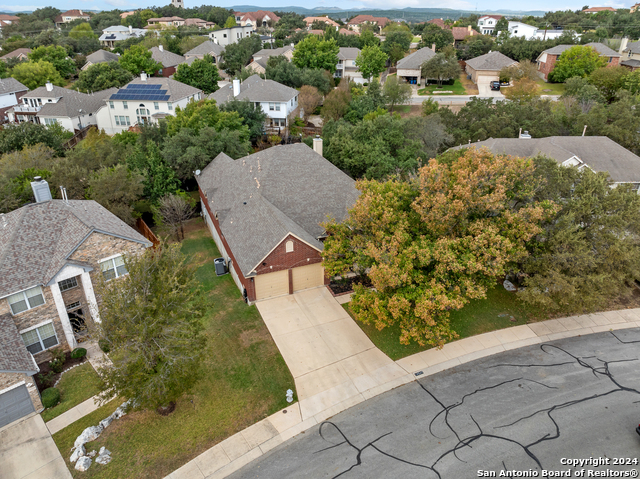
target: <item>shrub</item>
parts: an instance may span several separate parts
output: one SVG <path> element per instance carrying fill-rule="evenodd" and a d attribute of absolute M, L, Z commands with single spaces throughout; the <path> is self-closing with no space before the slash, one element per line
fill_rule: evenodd
<path fill-rule="evenodd" d="M 38 374 L 38 378 L 41 383 L 45 386 L 51 386 L 53 383 L 53 379 L 55 375 L 56 374 L 52 371 L 48 371 L 47 373 L 42 373 Z"/>
<path fill-rule="evenodd" d="M 98 342 L 98 344 L 101 350 L 105 353 L 109 353 L 110 351 L 110 347 L 108 342 L 104 339 L 100 339 Z"/>
<path fill-rule="evenodd" d="M 48 363 L 49 367 L 53 372 L 58 373 L 62 372 L 62 371 L 64 367 L 64 362 L 57 358 L 52 360 Z"/>
<path fill-rule="evenodd" d="M 51 349 L 50 352 L 52 355 L 52 359 L 55 360 L 59 360 L 63 365 L 66 361 L 66 355 L 65 351 L 61 348 L 57 348 Z"/>
<path fill-rule="evenodd" d="M 87 352 L 88 351 L 84 348 L 75 348 L 71 353 L 71 358 L 76 359 L 82 358 L 86 356 Z"/>
<path fill-rule="evenodd" d="M 42 403 L 45 408 L 49 408 L 53 407 L 59 403 L 60 399 L 60 391 L 56 388 L 48 388 L 43 391 L 41 395 Z"/>

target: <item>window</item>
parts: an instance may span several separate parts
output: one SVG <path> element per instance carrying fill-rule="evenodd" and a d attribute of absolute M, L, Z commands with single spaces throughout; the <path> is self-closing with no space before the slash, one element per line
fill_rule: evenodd
<path fill-rule="evenodd" d="M 119 118 L 121 118 L 117 115 L 115 115 L 115 122 L 118 127 L 120 125 Z"/>
<path fill-rule="evenodd" d="M 122 276 L 127 274 L 128 272 L 124 263 L 124 260 L 122 256 L 118 256 L 118 257 L 106 260 L 100 263 L 102 273 L 105 280 L 108 280 Z"/>
<path fill-rule="evenodd" d="M 125 121 L 128 127 L 130 124 L 130 117 L 128 116 L 120 116 L 120 119 L 121 125 L 125 125 Z"/>
<path fill-rule="evenodd" d="M 41 98 L 38 98 L 37 101 L 38 101 L 38 105 L 41 106 L 42 106 L 42 102 Z"/>
<path fill-rule="evenodd" d="M 42 290 L 40 286 L 38 286 L 28 290 L 8 296 L 8 301 L 13 314 L 15 315 L 27 310 L 37 307 L 45 303 Z"/>
<path fill-rule="evenodd" d="M 51 322 L 44 325 L 21 334 L 26 347 L 31 354 L 35 354 L 57 345 L 58 342 L 52 322 Z"/>
<path fill-rule="evenodd" d="M 124 109 L 128 109 L 128 103 L 127 101 L 123 101 L 123 105 Z"/>
<path fill-rule="evenodd" d="M 172 103 L 167 103 L 168 109 L 169 110 L 173 110 L 173 108 Z"/>
<path fill-rule="evenodd" d="M 48 126 L 57 124 L 58 123 L 57 119 L 47 118 L 45 118 L 44 121 L 45 121 L 45 125 L 49 125 Z"/>
<path fill-rule="evenodd" d="M 271 102 L 269 104 L 269 109 L 270 111 L 274 111 L 275 109 L 275 103 Z"/>
<path fill-rule="evenodd" d="M 114 103 L 113 101 L 109 101 L 110 108 L 112 109 L 116 108 L 114 107 Z"/>
<path fill-rule="evenodd" d="M 159 102 L 154 102 L 154 106 L 155 110 L 159 110 Z"/>
<path fill-rule="evenodd" d="M 81 302 L 77 301 L 66 305 L 66 310 L 69 311 L 77 308 L 81 306 Z"/>
<path fill-rule="evenodd" d="M 260 109 L 260 102 L 255 102 L 255 107 L 256 109 Z"/>
<path fill-rule="evenodd" d="M 71 277 L 73 278 L 66 279 L 59 282 L 58 281 L 58 285 L 60 289 L 60 291 L 64 291 L 77 287 L 78 285 L 76 277 Z"/>
<path fill-rule="evenodd" d="M 227 38 L 227 34 L 225 34 L 227 33 L 223 34 L 223 38 Z"/>
<path fill-rule="evenodd" d="M 294 246 L 293 241 L 287 241 L 285 247 L 285 249 L 286 253 L 293 252 L 294 250 Z"/>

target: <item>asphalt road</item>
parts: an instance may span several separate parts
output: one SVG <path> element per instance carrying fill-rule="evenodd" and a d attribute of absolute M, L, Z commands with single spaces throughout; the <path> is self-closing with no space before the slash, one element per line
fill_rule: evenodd
<path fill-rule="evenodd" d="M 501 470 L 538 472 L 537 477 L 544 477 L 542 471 L 570 471 L 572 477 L 582 469 L 586 469 L 584 477 L 591 477 L 588 471 L 628 471 L 630 477 L 639 470 L 640 438 L 634 431 L 640 420 L 640 328 L 570 338 L 507 352 L 472 362 L 411 383 L 359 404 L 279 446 L 234 474 L 230 478 L 427 478 L 460 479 L 481 477 L 480 471 L 495 472 L 498 478 Z M 599 458 L 610 465 L 574 467 L 563 465 L 563 460 Z M 615 459 L 629 459 L 630 464 L 614 466 Z"/>

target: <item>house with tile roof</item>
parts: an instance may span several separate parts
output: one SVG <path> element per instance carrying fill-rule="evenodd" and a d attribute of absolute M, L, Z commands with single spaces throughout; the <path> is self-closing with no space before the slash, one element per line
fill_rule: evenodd
<path fill-rule="evenodd" d="M 450 27 L 454 38 L 454 46 L 457 46 L 464 41 L 467 37 L 471 36 L 480 35 L 478 32 L 470 26 L 464 27 Z"/>
<path fill-rule="evenodd" d="M 32 377 L 38 370 L 37 364 L 50 360 L 50 349 L 56 347 L 71 351 L 86 338 L 87 326 L 94 322 L 100 322 L 99 301 L 94 292 L 97 278 L 110 281 L 127 274 L 123 256 L 139 254 L 152 245 L 147 239 L 99 204 L 91 200 L 53 200 L 48 183 L 37 176 L 31 184 L 36 202 L 0 216 L 0 427 L 43 407 Z"/>
<path fill-rule="evenodd" d="M 148 24 L 145 28 L 153 27 L 158 28 L 172 28 L 184 25 L 185 23 L 185 19 L 175 16 L 167 17 L 151 18 L 147 20 Z"/>
<path fill-rule="evenodd" d="M 255 74 L 242 82 L 236 79 L 229 85 L 225 86 L 210 94 L 208 98 L 214 100 L 220 105 L 233 100 L 248 101 L 260 107 L 267 115 L 267 122 L 266 127 L 277 128 L 287 128 L 289 116 L 296 114 L 298 107 L 298 99 L 299 91 L 271 80 L 262 79 Z"/>
<path fill-rule="evenodd" d="M 119 55 L 101 49 L 96 51 L 92 53 L 86 57 L 86 62 L 81 69 L 83 71 L 87 69 L 92 65 L 100 63 L 105 63 L 119 60 Z"/>
<path fill-rule="evenodd" d="M 152 59 L 162 65 L 162 69 L 157 72 L 164 77 L 168 77 L 174 74 L 178 65 L 185 62 L 185 57 L 171 52 L 164 49 L 163 45 L 158 45 L 160 46 L 150 48 L 152 55 Z"/>
<path fill-rule="evenodd" d="M 307 17 L 303 20 L 307 25 L 307 29 L 310 30 L 313 23 L 316 22 L 320 22 L 324 23 L 328 26 L 331 26 L 336 28 L 340 25 L 330 18 L 325 16 L 326 17 L 319 17 L 309 16 L 311 17 Z"/>
<path fill-rule="evenodd" d="M 550 73 L 552 72 L 555 67 L 557 61 L 563 52 L 575 46 L 576 45 L 559 45 L 543 51 L 536 60 L 538 67 L 538 71 L 542 74 L 545 81 L 547 81 Z M 605 58 L 607 67 L 612 66 L 618 66 L 622 55 L 603 44 L 595 42 L 584 44 L 583 46 L 592 48 L 598 52 L 601 57 Z"/>
<path fill-rule="evenodd" d="M 96 113 L 104 104 L 104 99 L 115 92 L 114 88 L 88 94 L 56 86 L 48 82 L 44 85 L 23 95 L 19 104 L 6 111 L 10 122 L 22 123 L 28 121 L 33 123 L 49 125 L 56 123 L 71 132 L 83 129 L 88 126 L 97 124 Z"/>
<path fill-rule="evenodd" d="M 103 29 L 103 34 L 98 38 L 102 45 L 110 48 L 114 48 L 118 42 L 126 40 L 130 38 L 138 38 L 143 37 L 147 34 L 147 30 L 138 28 L 134 28 L 130 25 L 127 27 L 119 25 L 115 25 Z"/>
<path fill-rule="evenodd" d="M 1 14 L 0 15 L 0 30 L 1 32 L 2 28 L 19 22 L 21 18 L 13 15 Z"/>
<path fill-rule="evenodd" d="M 478 85 L 488 86 L 490 82 L 499 80 L 500 69 L 519 63 L 514 60 L 497 51 L 493 51 L 488 53 L 466 61 L 465 72 L 471 76 L 471 80 Z"/>
<path fill-rule="evenodd" d="M 591 13 L 591 14 L 608 11 L 609 12 L 617 12 L 616 8 L 611 7 L 607 6 L 609 7 L 592 7 L 582 10 L 585 13 Z"/>
<path fill-rule="evenodd" d="M 374 17 L 371 15 L 357 15 L 348 22 L 348 27 L 356 32 L 360 33 L 361 27 L 364 24 L 375 25 L 377 33 L 380 33 L 381 31 L 390 21 L 387 17 Z"/>
<path fill-rule="evenodd" d="M 59 28 L 63 25 L 78 20 L 89 21 L 91 16 L 87 13 L 77 9 L 73 9 L 62 13 L 55 17 L 54 21 L 55 27 Z"/>
<path fill-rule="evenodd" d="M 189 18 L 185 20 L 184 26 L 187 26 L 196 27 L 200 30 L 205 29 L 209 29 L 214 28 L 216 24 L 214 22 L 210 22 L 199 18 Z"/>
<path fill-rule="evenodd" d="M 0 60 L 5 61 L 12 58 L 17 58 L 21 61 L 28 61 L 28 55 L 33 51 L 29 48 L 19 48 L 2 56 L 0 56 Z"/>
<path fill-rule="evenodd" d="M 359 196 L 354 181 L 322 156 L 321 139 L 316 138 L 313 150 L 303 143 L 278 146 L 235 160 L 221 152 L 197 177 L 204 218 L 235 282 L 249 303 L 310 288 L 324 286 L 325 280 L 321 254 L 326 233 L 320 224 L 330 217 L 342 221 Z"/>
<path fill-rule="evenodd" d="M 21 98 L 28 92 L 28 88 L 24 85 L 13 78 L 11 77 L 0 80 L 0 124 L 8 123 L 9 119 L 7 112 L 21 102 Z"/>
<path fill-rule="evenodd" d="M 398 61 L 397 66 L 397 76 L 403 79 L 410 84 L 423 85 L 424 83 L 421 73 L 421 68 L 423 64 L 435 56 L 437 54 L 430 48 L 424 47 Z"/>
<path fill-rule="evenodd" d="M 271 11 L 258 10 L 254 12 L 236 12 L 234 13 L 237 24 L 243 27 L 250 27 L 254 30 L 260 27 L 266 27 L 270 24 L 275 25 L 281 18 Z"/>
<path fill-rule="evenodd" d="M 140 77 L 135 79 L 120 89 L 112 89 L 111 94 L 102 96 L 101 105 L 96 114 L 98 128 L 111 135 L 128 130 L 131 126 L 157 123 L 159 119 L 175 114 L 176 107 L 185 108 L 190 101 L 198 101 L 203 98 L 201 90 L 177 81 L 167 77 L 149 77 L 143 72 Z"/>

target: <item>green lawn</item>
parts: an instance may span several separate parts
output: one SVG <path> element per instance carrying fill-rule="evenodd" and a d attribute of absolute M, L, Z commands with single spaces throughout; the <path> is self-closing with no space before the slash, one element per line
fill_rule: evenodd
<path fill-rule="evenodd" d="M 460 339 L 504 328 L 525 324 L 529 321 L 543 318 L 540 312 L 516 299 L 516 295 L 507 291 L 500 285 L 487 293 L 487 298 L 483 300 L 474 300 L 462 309 L 451 313 L 450 317 L 453 330 L 459 334 Z M 399 343 L 400 331 L 399 326 L 388 327 L 379 332 L 373 325 L 366 325 L 360 322 L 356 321 L 376 346 L 392 359 L 396 360 L 429 349 L 429 345 L 424 347 L 414 342 L 406 346 Z M 348 303 L 342 306 L 351 314 Z"/>
<path fill-rule="evenodd" d="M 41 414 L 44 421 L 46 422 L 58 416 L 95 395 L 99 392 L 100 379 L 91 364 L 87 362 L 63 374 L 61 379 L 57 386 L 61 393 L 60 403 L 53 408 L 45 409 Z"/>
<path fill-rule="evenodd" d="M 418 90 L 418 95 L 431 95 L 438 91 L 449 91 L 454 95 L 466 95 L 467 93 L 465 88 L 458 78 L 456 79 L 453 85 L 443 85 L 441 88 L 434 84 L 427 86 Z M 443 93 L 442 95 L 447 95 Z M 434 96 L 438 96 L 437 94 Z"/>
<path fill-rule="evenodd" d="M 565 83 L 547 83 L 542 79 L 538 79 L 536 83 L 537 83 L 540 88 L 541 94 L 546 95 L 562 95 L 565 91 Z"/>
<path fill-rule="evenodd" d="M 112 452 L 113 461 L 107 466 L 93 465 L 88 471 L 83 473 L 70 469 L 74 477 L 93 478 L 162 478 L 217 443 L 288 405 L 284 396 L 288 388 L 295 389 L 293 379 L 255 306 L 248 307 L 243 301 L 240 293 L 230 275 L 216 277 L 213 260 L 220 255 L 202 219 L 196 218 L 188 226 L 182 248 L 192 262 L 198 265 L 197 278 L 209 295 L 209 306 L 205 321 L 208 344 L 203 365 L 204 374 L 192 393 L 178 401 L 175 412 L 165 418 L 152 411 L 134 412 L 115 422 L 89 447 L 96 449 L 104 445 Z M 53 436 L 66 461 L 74 440 L 82 429 L 106 417 L 112 409 L 110 404 L 92 414 L 92 420 L 82 419 Z"/>
<path fill-rule="evenodd" d="M 414 36 L 412 40 L 412 43 L 420 43 L 422 40 L 422 38 L 418 36 Z"/>

